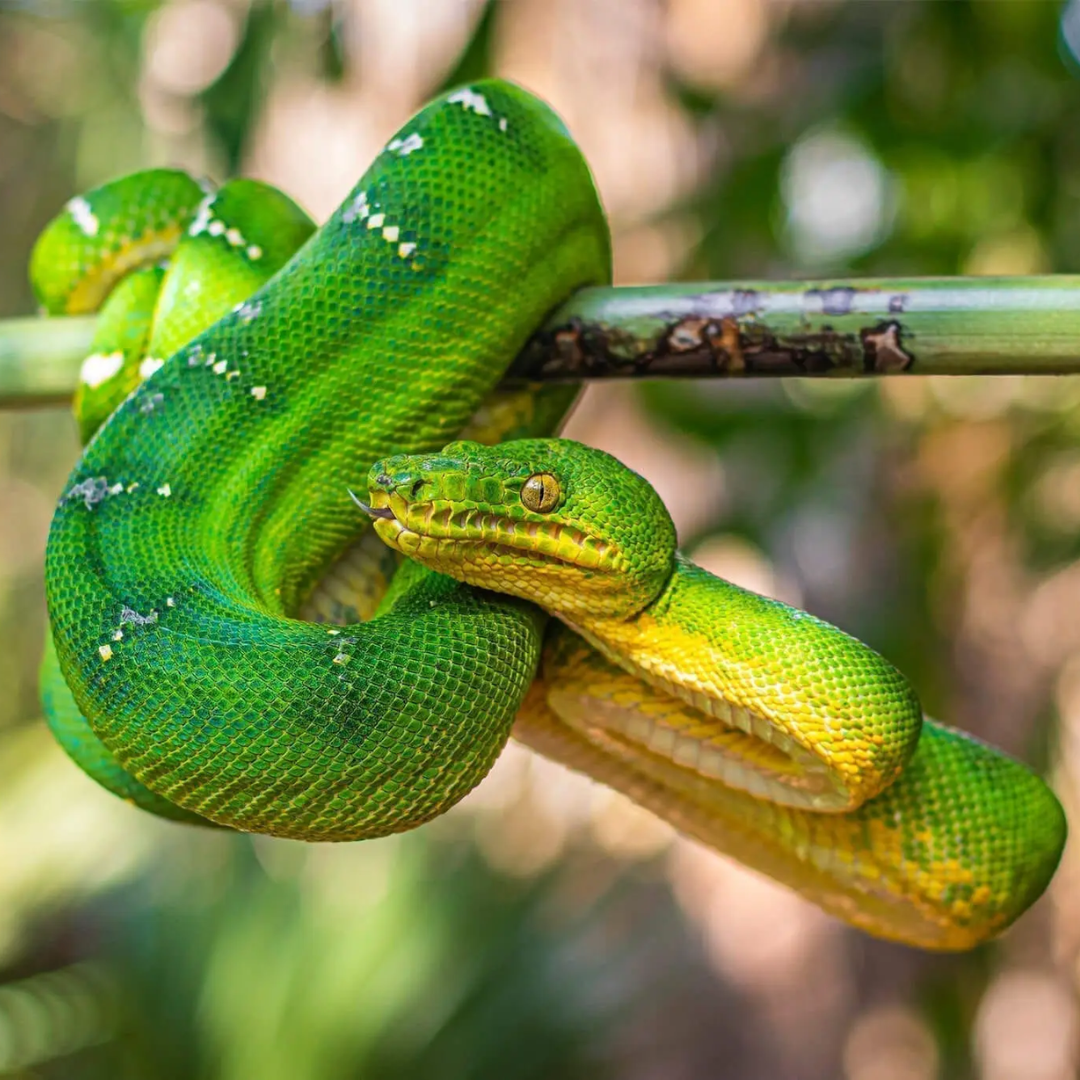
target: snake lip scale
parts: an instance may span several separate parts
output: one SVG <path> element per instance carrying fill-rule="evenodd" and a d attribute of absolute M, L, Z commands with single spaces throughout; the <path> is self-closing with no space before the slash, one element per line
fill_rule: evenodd
<path fill-rule="evenodd" d="M 453 516 L 449 510 L 443 512 L 444 522 L 436 519 L 437 510 L 434 505 L 410 504 L 406 512 L 395 510 L 386 493 L 377 490 L 369 493 L 372 503 L 368 505 L 354 499 L 374 520 L 376 532 L 385 542 L 406 554 L 415 556 L 424 544 L 434 545 L 442 557 L 431 561 L 433 566 L 453 557 L 453 549 L 471 549 L 501 558 L 513 558 L 537 567 L 580 566 L 587 557 L 592 570 L 616 573 L 619 567 L 617 552 L 601 540 L 567 529 L 559 529 L 553 535 L 568 537 L 567 546 L 560 552 L 541 551 L 527 541 L 536 539 L 540 528 L 534 523 L 525 526 L 525 537 L 517 536 L 517 528 L 522 524 L 482 510 L 466 514 L 466 524 L 458 529 L 452 527 Z M 496 543 L 491 538 L 493 534 L 499 538 Z M 596 541 L 590 552 L 590 540 Z"/>

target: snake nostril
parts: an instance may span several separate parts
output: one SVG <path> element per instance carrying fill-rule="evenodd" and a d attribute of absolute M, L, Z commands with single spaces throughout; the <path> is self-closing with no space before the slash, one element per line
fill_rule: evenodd
<path fill-rule="evenodd" d="M 392 482 L 390 477 L 386 473 L 381 473 L 375 477 L 375 483 L 380 486 L 385 487 L 389 486 Z"/>

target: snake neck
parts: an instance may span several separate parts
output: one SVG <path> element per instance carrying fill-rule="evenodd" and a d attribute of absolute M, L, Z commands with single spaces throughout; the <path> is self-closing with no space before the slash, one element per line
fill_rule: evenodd
<path fill-rule="evenodd" d="M 717 689 L 697 675 L 693 661 L 705 643 L 717 637 L 722 628 L 685 619 L 688 599 L 693 604 L 692 590 L 702 571 L 676 551 L 670 573 L 655 597 L 643 608 L 625 616 L 594 615 L 585 610 L 570 614 L 552 611 L 561 621 L 584 637 L 610 659 L 632 673 L 708 712 L 715 708 L 709 693 L 715 695 Z"/>
<path fill-rule="evenodd" d="M 869 667 L 887 681 L 891 667 L 865 646 L 816 618 L 716 578 L 677 553 L 672 573 L 656 598 L 640 613 L 625 619 L 587 618 L 568 623 L 608 659 L 684 705 L 678 709 L 643 711 L 632 702 L 605 719 L 609 730 L 699 773 L 785 805 L 835 813 L 857 806 L 891 782 L 915 742 L 901 738 L 903 753 L 890 756 L 876 736 L 883 723 L 918 731 L 919 705 L 913 700 L 880 716 L 864 708 L 834 674 L 846 665 Z"/>
<path fill-rule="evenodd" d="M 600 710 L 591 710 L 590 722 L 603 730 L 603 738 L 642 748 L 679 770 L 686 769 L 778 803 L 827 810 L 848 804 L 850 796 L 822 764 L 760 709 L 760 702 L 733 690 L 729 659 L 716 656 L 716 646 L 723 636 L 723 627 L 694 618 L 694 589 L 700 586 L 702 571 L 676 552 L 672 572 L 653 602 L 628 618 L 586 617 L 560 620 L 579 633 L 608 660 L 670 697 L 663 707 L 642 708 L 641 701 L 615 702 Z M 703 653 L 718 661 L 713 665 L 700 663 Z"/>

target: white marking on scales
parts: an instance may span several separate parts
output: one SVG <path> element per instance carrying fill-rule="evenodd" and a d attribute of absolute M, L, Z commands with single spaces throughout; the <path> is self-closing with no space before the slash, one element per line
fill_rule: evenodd
<path fill-rule="evenodd" d="M 92 354 L 84 360 L 80 370 L 80 379 L 88 388 L 93 389 L 112 378 L 120 371 L 123 363 L 123 353 L 119 351 L 106 354 L 98 353 Z"/>
<path fill-rule="evenodd" d="M 371 210 L 366 191 L 361 191 L 352 201 L 342 214 L 342 219 L 344 223 L 351 224 L 357 219 L 364 220 L 369 216 Z"/>
<path fill-rule="evenodd" d="M 388 144 L 386 148 L 388 152 L 392 152 L 404 157 L 422 148 L 424 144 L 423 138 L 417 133 L 412 133 L 404 138 L 395 138 Z"/>
<path fill-rule="evenodd" d="M 358 220 L 365 221 L 368 231 L 381 230 L 381 238 L 392 244 L 398 244 L 402 232 L 400 224 L 387 223 L 387 214 L 382 211 L 373 213 L 366 192 L 361 191 L 349 204 L 342 213 L 342 222 L 350 224 Z M 397 246 L 397 255 L 402 258 L 407 258 L 416 250 L 417 244 L 412 241 L 405 241 Z"/>
<path fill-rule="evenodd" d="M 212 219 L 212 208 L 216 197 L 216 193 L 210 193 L 200 202 L 193 221 L 188 231 L 189 236 L 195 237 L 208 230 Z"/>
<path fill-rule="evenodd" d="M 491 116 L 491 110 L 484 96 L 470 87 L 464 87 L 448 96 L 447 102 L 453 104 L 460 104 L 464 110 L 476 112 L 478 115 Z"/>
<path fill-rule="evenodd" d="M 99 220 L 92 210 L 90 203 L 83 196 L 78 196 L 67 202 L 67 208 L 71 215 L 74 222 L 83 234 L 89 237 L 94 237 L 98 235 L 100 224 Z"/>

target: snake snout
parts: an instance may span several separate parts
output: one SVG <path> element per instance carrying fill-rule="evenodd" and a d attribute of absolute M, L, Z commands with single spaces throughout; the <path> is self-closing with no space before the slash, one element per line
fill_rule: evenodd
<path fill-rule="evenodd" d="M 373 518 L 389 519 L 394 517 L 393 511 L 388 507 L 374 507 L 363 502 L 351 489 L 347 489 L 349 495 L 353 502 L 366 514 Z"/>
<path fill-rule="evenodd" d="M 417 458 L 402 455 L 377 462 L 371 469 L 368 476 L 369 497 L 374 503 L 380 495 L 385 498 L 393 496 L 397 496 L 410 501 L 418 499 L 422 494 L 426 481 L 423 470 L 417 468 Z"/>

